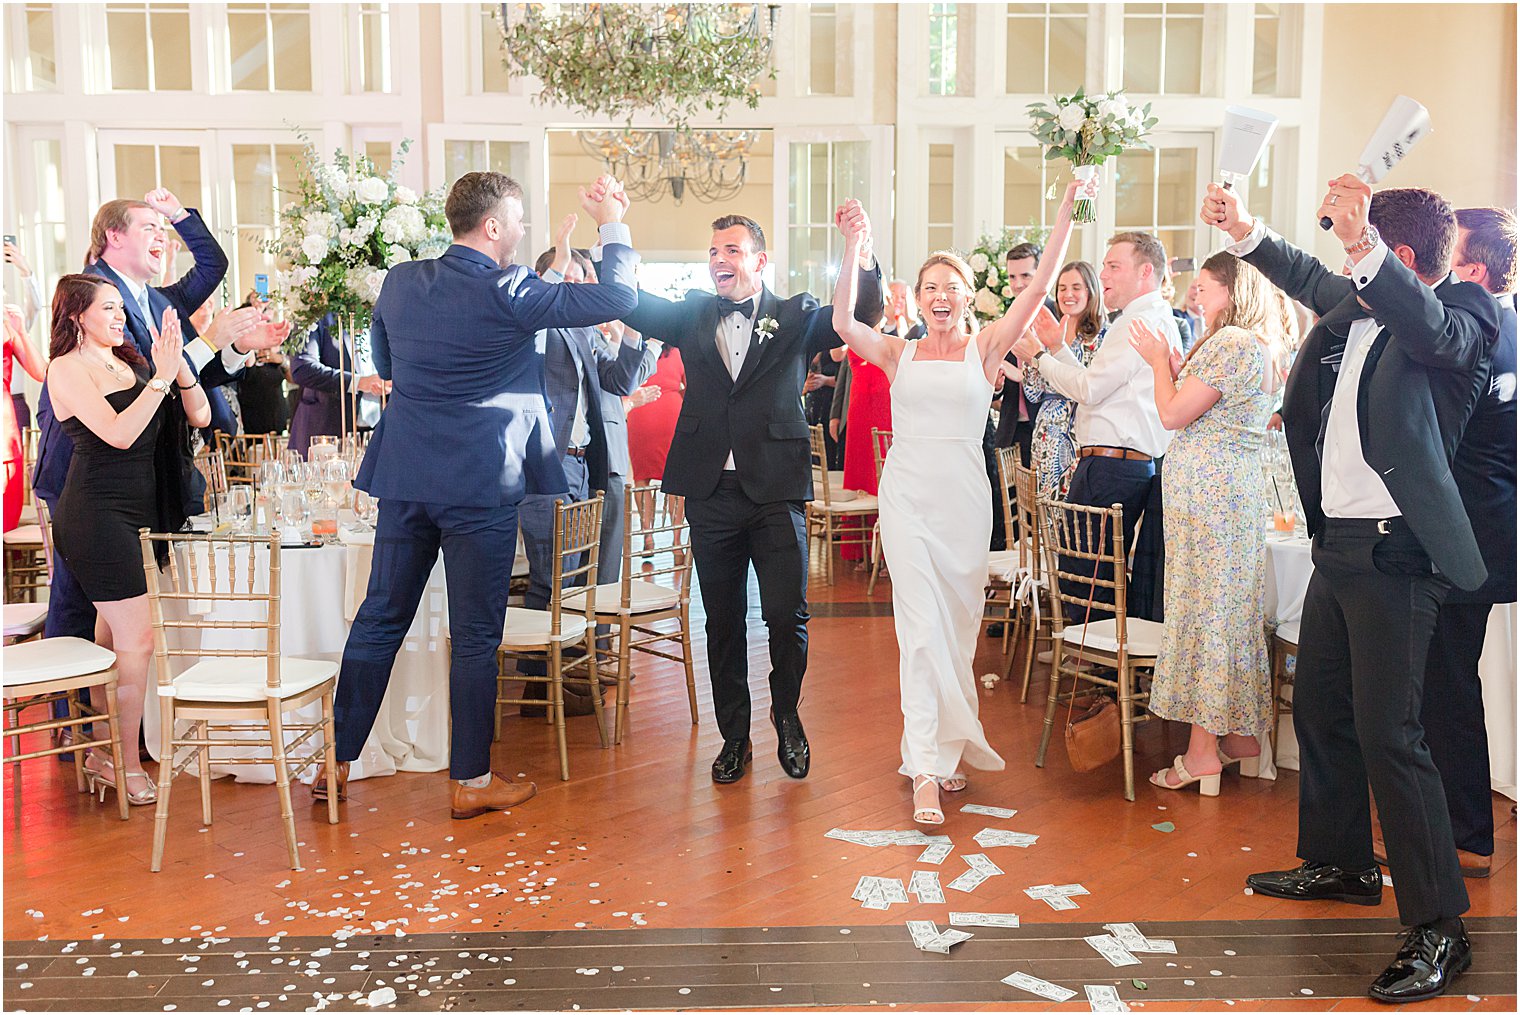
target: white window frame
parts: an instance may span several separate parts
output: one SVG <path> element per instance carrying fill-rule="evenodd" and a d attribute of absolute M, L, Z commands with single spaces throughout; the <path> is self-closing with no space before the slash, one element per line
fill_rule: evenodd
<path fill-rule="evenodd" d="M 346 91 L 353 95 L 396 95 L 400 79 L 398 63 L 401 46 L 395 45 L 401 4 L 385 3 L 387 30 L 383 45 L 390 84 L 390 88 L 379 90 L 364 88 L 364 23 L 365 15 L 361 3 L 346 3 L 342 5 L 345 48 L 349 58 L 346 62 Z"/>
<path fill-rule="evenodd" d="M 887 125 L 852 125 L 842 126 L 776 127 L 773 136 L 773 149 L 776 169 L 774 173 L 772 222 L 768 246 L 772 252 L 771 260 L 778 264 L 777 281 L 789 274 L 789 229 L 792 225 L 789 214 L 789 188 L 788 172 L 791 144 L 802 143 L 866 141 L 870 143 L 868 159 L 871 166 L 870 194 L 865 206 L 873 225 L 874 252 L 885 273 L 891 268 L 895 246 L 892 234 L 894 220 L 893 179 L 892 162 L 889 156 L 894 144 L 894 128 Z M 821 300 L 828 301 L 829 293 L 814 293 Z"/>
<path fill-rule="evenodd" d="M 548 246 L 549 196 L 547 133 L 543 128 L 460 124 L 429 124 L 427 131 L 427 177 L 430 187 L 442 186 L 446 181 L 445 141 L 469 141 L 526 143 L 528 147 L 527 171 L 517 179 L 525 191 L 525 235 L 519 246 L 519 256 L 524 256 L 524 252 L 543 249 Z"/>
<path fill-rule="evenodd" d="M 330 37 L 332 16 L 343 13 L 336 6 L 318 3 L 308 3 L 311 86 L 309 91 L 277 89 L 272 86 L 275 78 L 273 40 L 270 36 L 271 47 L 266 79 L 271 87 L 260 89 L 233 89 L 230 29 L 228 4 L 204 5 L 211 14 L 212 44 L 217 57 L 213 62 L 216 72 L 215 91 L 219 93 L 253 96 L 295 96 L 320 94 L 326 90 L 324 86 L 335 75 L 341 75 L 342 64 L 322 59 L 321 54 L 340 50 L 341 39 Z M 249 2 L 267 2 L 267 0 L 249 0 Z"/>

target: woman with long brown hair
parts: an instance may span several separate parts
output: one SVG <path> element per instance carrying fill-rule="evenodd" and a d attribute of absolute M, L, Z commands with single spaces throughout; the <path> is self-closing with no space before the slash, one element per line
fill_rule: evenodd
<path fill-rule="evenodd" d="M 1265 278 L 1253 267 L 1223 251 L 1203 262 L 1197 283 L 1205 330 L 1174 377 L 1167 342 L 1137 321 L 1129 339 L 1154 370 L 1156 404 L 1162 425 L 1177 433 L 1167 452 L 1163 496 L 1167 540 L 1166 621 L 1149 702 L 1152 714 L 1192 724 L 1187 753 L 1151 777 L 1152 785 L 1174 790 L 1198 783 L 1202 795 L 1218 795 L 1222 767 L 1239 761 L 1245 774 L 1255 774 L 1260 751 L 1258 737 L 1271 724 L 1270 679 L 1264 628 L 1266 494 L 1260 460 L 1266 425 L 1284 375 L 1277 307 Z"/>
<path fill-rule="evenodd" d="M 210 420 L 209 403 L 183 354 L 179 318 L 172 308 L 165 311 L 149 364 L 125 336 L 125 296 L 109 280 L 93 275 L 75 274 L 61 277 L 54 292 L 48 385 L 55 418 L 74 444 L 73 456 L 53 521 L 54 545 L 97 610 L 96 642 L 116 652 L 122 740 L 137 744 L 153 642 L 138 529 L 158 527 L 158 480 L 155 467 L 155 448 L 167 398 L 177 394 L 192 426 L 206 426 Z M 126 752 L 128 801 L 135 805 L 153 803 L 157 794 L 134 749 Z M 91 788 L 115 785 L 110 761 L 93 754 L 83 763 Z"/>
<path fill-rule="evenodd" d="M 1039 370 L 1038 361 L 1022 367 L 1023 392 L 1031 404 L 1038 403 L 1031 450 L 1040 496 L 1054 498 L 1063 496 L 1078 456 L 1073 427 L 1075 403 L 1048 387 Z M 1086 261 L 1073 261 L 1065 265 L 1058 274 L 1056 300 L 1065 341 L 1083 367 L 1089 366 L 1101 343 L 1107 323 L 1096 271 Z"/>

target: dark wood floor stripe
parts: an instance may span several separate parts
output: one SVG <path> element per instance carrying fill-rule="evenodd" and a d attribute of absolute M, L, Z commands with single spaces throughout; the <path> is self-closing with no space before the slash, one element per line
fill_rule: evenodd
<path fill-rule="evenodd" d="M 342 942 L 320 937 L 56 941 L 7 941 L 4 965 L 4 1002 L 7 1010 L 241 1009 L 284 1011 L 312 1008 L 318 994 L 333 1008 L 348 1009 L 384 986 L 397 991 L 396 1010 L 580 1010 L 1020 1003 L 1034 999 L 999 982 L 1017 969 L 1080 991 L 1084 984 L 1113 984 L 1127 1001 L 1160 1002 L 1358 998 L 1397 946 L 1397 925 L 1376 919 L 1145 922 L 1147 936 L 1176 940 L 1178 955 L 1143 955 L 1141 966 L 1113 969 L 1081 940 L 1102 931 L 1100 924 L 1044 924 L 1015 929 L 980 928 L 948 957 L 917 952 L 900 926 L 602 930 L 355 937 Z M 1489 916 L 1468 921 L 1475 948 L 1475 966 L 1458 982 L 1459 994 L 1508 995 L 1516 982 L 1515 919 Z"/>

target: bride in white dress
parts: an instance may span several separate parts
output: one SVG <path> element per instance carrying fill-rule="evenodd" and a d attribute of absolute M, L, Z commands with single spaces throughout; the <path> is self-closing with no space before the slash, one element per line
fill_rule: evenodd
<path fill-rule="evenodd" d="M 851 350 L 885 371 L 890 383 L 894 441 L 881 478 L 879 504 L 883 549 L 891 567 L 894 620 L 900 655 L 900 679 L 904 727 L 900 773 L 913 779 L 913 819 L 922 824 L 942 824 L 939 790 L 958 791 L 967 786 L 961 763 L 984 770 L 1001 770 L 1005 763 L 988 744 L 979 719 L 973 659 L 982 616 L 991 523 L 991 493 L 981 444 L 996 373 L 1015 340 L 1032 324 L 1066 255 L 1075 184 L 1069 185 L 1036 276 L 1003 317 L 976 333 L 970 311 L 975 292 L 971 270 L 957 254 L 933 253 L 919 270 L 915 297 L 928 332 L 916 342 L 880 333 L 853 318 L 858 272 L 841 270 L 835 292 L 833 326 Z M 847 240 L 843 264 L 853 264 L 868 229 L 859 201 L 841 206 L 835 220 Z"/>

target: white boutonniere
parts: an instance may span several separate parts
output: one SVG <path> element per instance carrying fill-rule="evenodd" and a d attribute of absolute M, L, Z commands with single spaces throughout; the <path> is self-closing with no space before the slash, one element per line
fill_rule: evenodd
<path fill-rule="evenodd" d="M 766 317 L 759 320 L 755 327 L 755 331 L 761 344 L 772 336 L 780 325 L 774 317 Z"/>

